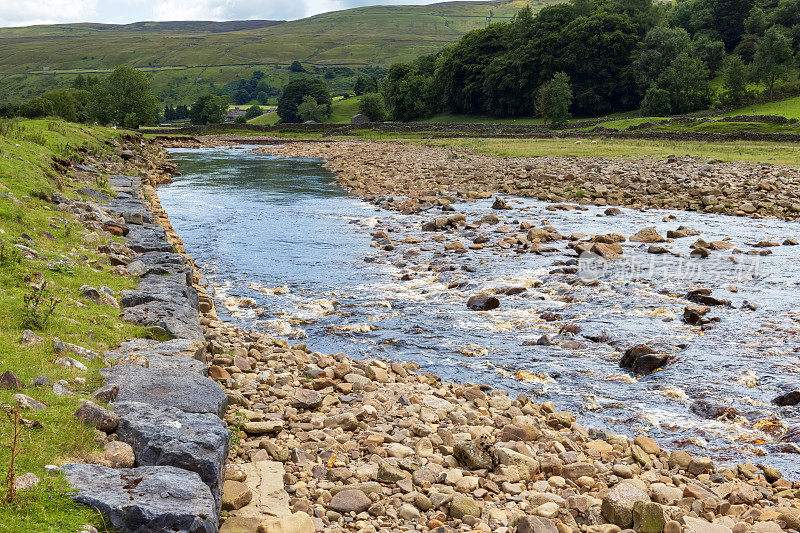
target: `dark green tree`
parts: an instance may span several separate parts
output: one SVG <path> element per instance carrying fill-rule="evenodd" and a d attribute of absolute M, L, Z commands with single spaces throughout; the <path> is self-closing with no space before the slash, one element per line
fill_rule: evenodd
<path fill-rule="evenodd" d="M 19 108 L 19 114 L 24 117 L 29 118 L 39 118 L 52 115 L 54 114 L 54 107 L 52 101 L 46 98 L 41 97 L 37 97 L 21 104 Z"/>
<path fill-rule="evenodd" d="M 429 116 L 434 112 L 433 99 L 433 77 L 428 74 L 424 74 L 418 63 L 413 64 L 396 64 L 391 66 L 383 85 L 382 91 L 388 114 L 393 120 L 408 121 Z"/>
<path fill-rule="evenodd" d="M 298 106 L 302 103 L 304 96 L 312 96 L 319 105 L 324 105 L 326 108 L 324 116 L 329 116 L 331 111 L 332 100 L 327 86 L 324 81 L 310 77 L 302 77 L 291 81 L 287 84 L 278 100 L 277 113 L 283 122 L 290 123 L 302 122 L 301 118 L 298 113 Z"/>
<path fill-rule="evenodd" d="M 747 85 L 748 73 L 746 65 L 740 56 L 733 54 L 726 57 L 721 70 L 722 86 L 722 102 L 727 105 L 741 105 L 747 93 Z"/>
<path fill-rule="evenodd" d="M 552 128 L 563 128 L 568 122 L 571 117 L 570 111 L 570 107 L 572 103 L 572 93 L 569 76 L 563 72 L 557 72 L 549 83 L 549 88 L 547 96 L 548 113 Z"/>
<path fill-rule="evenodd" d="M 702 61 L 684 52 L 678 55 L 664 71 L 654 86 L 667 92 L 669 96 L 670 110 L 671 114 L 681 114 L 708 108 L 713 100 L 713 92 L 708 81 L 709 73 L 708 69 Z M 661 98 L 660 92 L 658 96 L 659 102 Z"/>
<path fill-rule="evenodd" d="M 672 107 L 670 100 L 670 94 L 667 90 L 660 88 L 655 84 L 648 89 L 645 95 L 641 108 L 641 115 L 648 117 L 664 117 L 670 115 Z"/>
<path fill-rule="evenodd" d="M 214 95 L 210 94 L 206 94 L 198 98 L 189 111 L 189 117 L 192 124 L 199 125 L 215 124 L 223 122 L 227 113 L 228 103 L 227 97 Z"/>
<path fill-rule="evenodd" d="M 741 57 L 745 63 L 749 64 L 752 63 L 760 38 L 758 35 L 752 34 L 746 34 L 735 48 L 733 53 Z"/>
<path fill-rule="evenodd" d="M 706 34 L 697 34 L 693 39 L 691 45 L 691 54 L 704 62 L 713 76 L 721 67 L 724 59 L 726 55 L 724 43 L 719 40 L 713 39 Z"/>
<path fill-rule="evenodd" d="M 103 123 L 112 123 L 135 128 L 142 124 L 154 123 L 158 115 L 158 105 L 157 100 L 150 87 L 150 80 L 147 74 L 127 65 L 119 65 L 101 82 L 95 85 L 92 90 L 94 98 L 92 108 L 92 115 L 99 121 Z"/>
<path fill-rule="evenodd" d="M 369 117 L 371 121 L 376 122 L 384 121 L 386 118 L 386 112 L 385 103 L 383 97 L 377 93 L 368 93 L 363 95 L 359 103 L 359 112 Z"/>
<path fill-rule="evenodd" d="M 364 74 L 359 74 L 354 86 L 353 90 L 356 95 L 362 95 L 368 93 L 374 93 L 378 91 L 378 83 L 375 77 Z"/>
<path fill-rule="evenodd" d="M 763 38 L 757 47 L 753 58 L 752 69 L 752 74 L 754 78 L 766 84 L 770 97 L 773 97 L 775 82 L 780 79 L 785 79 L 791 71 L 794 65 L 794 60 L 790 40 L 774 25 L 766 31 Z"/>
<path fill-rule="evenodd" d="M 658 26 L 647 32 L 640 48 L 635 54 L 631 66 L 633 77 L 639 89 L 643 91 L 651 87 L 679 54 L 686 52 L 690 49 L 692 43 L 689 35 L 683 28 L 670 28 L 662 26 Z"/>
<path fill-rule="evenodd" d="M 253 105 L 248 108 L 244 116 L 248 120 L 255 118 L 263 114 L 263 109 L 257 105 Z"/>
<path fill-rule="evenodd" d="M 42 94 L 41 97 L 49 100 L 53 103 L 53 110 L 52 114 L 61 118 L 67 121 L 73 122 L 77 121 L 76 106 L 76 102 L 74 97 L 70 90 L 53 90 Z"/>
<path fill-rule="evenodd" d="M 291 63 L 289 70 L 292 72 L 300 73 L 305 72 L 305 70 L 302 65 L 299 61 L 296 60 Z"/>
<path fill-rule="evenodd" d="M 297 114 L 303 122 L 311 121 L 319 123 L 323 122 L 327 114 L 327 106 L 324 104 L 319 104 L 314 96 L 310 95 L 305 95 L 301 103 L 297 107 Z"/>

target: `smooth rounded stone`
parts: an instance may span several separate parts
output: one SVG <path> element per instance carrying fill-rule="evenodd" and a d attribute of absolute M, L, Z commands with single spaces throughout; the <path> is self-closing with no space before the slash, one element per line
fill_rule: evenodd
<path fill-rule="evenodd" d="M 77 491 L 69 496 L 78 503 L 91 507 L 101 512 L 116 530 L 140 532 L 149 531 L 168 531 L 172 533 L 190 533 L 216 531 L 217 523 L 215 504 L 209 489 L 196 473 L 169 466 L 141 467 L 130 469 L 112 469 L 105 466 L 73 463 L 62 466 L 67 482 Z"/>
<path fill-rule="evenodd" d="M 676 450 L 671 452 L 668 460 L 668 464 L 670 468 L 679 467 L 685 469 L 688 467 L 692 460 L 692 456 L 688 452 L 681 450 Z"/>
<path fill-rule="evenodd" d="M 88 285 L 83 285 L 79 288 L 81 297 L 92 300 L 98 300 L 100 297 L 100 292 L 95 288 Z"/>
<path fill-rule="evenodd" d="M 452 518 L 457 519 L 461 519 L 465 516 L 472 516 L 477 518 L 480 517 L 480 506 L 476 501 L 466 495 L 455 494 L 452 499 L 449 506 L 449 513 Z"/>
<path fill-rule="evenodd" d="M 398 508 L 398 515 L 401 519 L 405 520 L 414 521 L 418 520 L 421 516 L 419 510 L 415 506 L 411 504 L 405 503 Z"/>
<path fill-rule="evenodd" d="M 503 411 L 507 410 L 512 406 L 512 401 L 510 397 L 505 395 L 495 395 L 490 397 L 488 402 L 491 407 Z"/>
<path fill-rule="evenodd" d="M 296 409 L 312 410 L 316 409 L 322 405 L 323 397 L 316 391 L 309 389 L 299 388 L 295 390 L 291 403 Z"/>
<path fill-rule="evenodd" d="M 232 480 L 226 480 L 223 484 L 222 488 L 221 503 L 222 509 L 228 511 L 237 510 L 247 505 L 252 499 L 253 495 L 251 490 L 248 486 L 241 482 Z"/>
<path fill-rule="evenodd" d="M 768 482 L 773 483 L 777 481 L 782 478 L 782 473 L 777 469 L 771 466 L 767 465 L 759 465 L 763 473 Z"/>
<path fill-rule="evenodd" d="M 372 502 L 366 494 L 360 490 L 348 489 L 337 493 L 331 500 L 328 505 L 328 509 L 342 514 L 346 514 L 351 512 L 358 513 L 365 511 L 369 508 Z"/>
<path fill-rule="evenodd" d="M 111 441 L 104 446 L 103 458 L 111 468 L 133 468 L 135 461 L 134 449 L 127 443 L 120 441 Z"/>
<path fill-rule="evenodd" d="M 683 520 L 685 524 L 684 533 L 733 533 L 731 528 L 721 524 L 712 524 L 705 520 L 688 516 L 684 516 Z"/>
<path fill-rule="evenodd" d="M 563 466 L 562 476 L 567 479 L 574 480 L 580 477 L 587 476 L 594 476 L 596 472 L 596 468 L 593 464 L 586 462 L 577 462 L 569 464 Z"/>
<path fill-rule="evenodd" d="M 634 504 L 638 501 L 650 502 L 649 496 L 642 490 L 634 485 L 629 481 L 623 481 L 617 485 L 602 499 L 601 510 L 603 516 L 610 522 L 622 528 L 626 528 L 631 526 L 633 522 L 633 512 Z"/>
<path fill-rule="evenodd" d="M 374 493 L 380 494 L 382 490 L 382 486 L 378 482 L 370 481 L 362 483 L 348 485 L 336 486 L 330 489 L 331 494 L 335 496 L 337 494 L 345 490 L 358 490 L 367 495 Z"/>
<path fill-rule="evenodd" d="M 316 530 L 313 522 L 311 518 L 307 513 L 300 511 L 284 517 L 280 518 L 265 520 L 261 521 L 258 526 L 257 533 L 314 533 Z M 221 529 L 220 533 L 224 533 Z"/>
<path fill-rule="evenodd" d="M 493 467 L 492 454 L 490 448 L 486 443 L 482 442 L 462 441 L 464 442 L 456 442 L 453 447 L 453 454 L 460 464 L 471 470 L 477 470 L 484 469 L 491 470 Z"/>
<path fill-rule="evenodd" d="M 475 476 L 464 476 L 455 483 L 455 489 L 459 492 L 465 493 L 469 493 L 473 491 L 478 488 L 479 484 L 479 478 Z"/>
<path fill-rule="evenodd" d="M 703 473 L 710 472 L 714 470 L 714 463 L 710 458 L 706 457 L 698 457 L 691 460 L 686 469 L 691 474 L 696 476 Z"/>
<path fill-rule="evenodd" d="M 25 409 L 30 409 L 34 411 L 38 411 L 46 409 L 49 406 L 29 396 L 24 394 L 19 393 L 13 395 L 11 399 L 12 403 L 20 405 Z"/>
<path fill-rule="evenodd" d="M 559 531 L 550 519 L 539 516 L 524 516 L 519 519 L 516 524 L 516 533 L 559 533 Z"/>
<path fill-rule="evenodd" d="M 14 479 L 14 491 L 20 492 L 38 486 L 40 482 L 40 480 L 35 474 L 31 473 L 27 473 Z"/>
<path fill-rule="evenodd" d="M 249 435 L 276 435 L 282 431 L 284 427 L 284 422 L 281 420 L 267 420 L 265 421 L 254 421 L 246 422 L 242 425 L 242 429 Z"/>
<path fill-rule="evenodd" d="M 414 451 L 418 457 L 425 458 L 432 456 L 434 454 L 434 450 L 433 445 L 430 439 L 426 437 L 422 437 L 415 443 Z"/>
<path fill-rule="evenodd" d="M 409 447 L 399 443 L 391 443 L 385 446 L 385 447 L 389 456 L 396 458 L 405 458 L 414 454 L 415 453 L 413 449 Z"/>
<path fill-rule="evenodd" d="M 500 306 L 500 302 L 498 298 L 484 293 L 480 293 L 470 297 L 467 302 L 467 307 L 472 310 L 477 311 L 487 311 L 498 308 Z"/>
<path fill-rule="evenodd" d="M 662 483 L 652 483 L 649 488 L 649 493 L 652 499 L 660 504 L 669 505 L 683 497 L 683 491 L 679 488 Z"/>
<path fill-rule="evenodd" d="M 383 460 L 379 465 L 376 480 L 381 483 L 394 483 L 408 477 L 408 474 L 403 470 Z"/>
<path fill-rule="evenodd" d="M 109 433 L 113 432 L 118 426 L 119 422 L 119 418 L 117 414 L 90 401 L 86 401 L 74 412 L 74 417 L 85 423 L 93 426 L 97 429 L 104 432 Z"/>
<path fill-rule="evenodd" d="M 547 518 L 555 518 L 558 514 L 558 505 L 553 502 L 547 502 L 542 504 L 535 509 L 535 514 L 542 517 Z"/>
<path fill-rule="evenodd" d="M 414 503 L 419 510 L 426 512 L 431 509 L 432 505 L 431 499 L 419 492 L 414 493 Z"/>
<path fill-rule="evenodd" d="M 537 460 L 509 448 L 499 447 L 494 449 L 498 465 L 515 466 L 518 468 L 521 478 L 525 480 L 532 480 L 540 470 L 540 465 Z"/>
<path fill-rule="evenodd" d="M 680 523 L 675 520 L 670 520 L 665 523 L 663 533 L 682 533 L 682 527 Z"/>
<path fill-rule="evenodd" d="M 427 468 L 421 468 L 414 471 L 412 475 L 412 480 L 414 484 L 421 487 L 426 488 L 430 486 L 436 482 L 436 476 L 434 472 Z"/>
<path fill-rule="evenodd" d="M 231 516 L 226 518 L 219 530 L 219 533 L 253 533 L 257 532 L 260 521 L 258 518 L 250 517 Z"/>
<path fill-rule="evenodd" d="M 36 387 L 49 387 L 51 384 L 50 379 L 45 376 L 39 376 L 33 380 L 32 385 Z"/>
<path fill-rule="evenodd" d="M 635 234 L 628 239 L 632 242 L 649 243 L 657 243 L 666 242 L 666 239 L 658 233 L 655 227 L 645 227 Z"/>
<path fill-rule="evenodd" d="M 661 450 L 657 443 L 650 437 L 645 435 L 639 435 L 634 439 L 634 443 L 640 447 L 645 453 L 655 455 L 659 454 Z"/>
<path fill-rule="evenodd" d="M 325 428 L 334 428 L 339 427 L 346 431 L 353 431 L 358 428 L 358 421 L 353 413 L 344 413 L 336 415 L 330 416 L 325 419 L 323 423 Z"/>
<path fill-rule="evenodd" d="M 652 502 L 636 501 L 633 507 L 633 529 L 638 533 L 661 533 L 666 523 L 666 517 L 663 508 L 657 503 Z"/>

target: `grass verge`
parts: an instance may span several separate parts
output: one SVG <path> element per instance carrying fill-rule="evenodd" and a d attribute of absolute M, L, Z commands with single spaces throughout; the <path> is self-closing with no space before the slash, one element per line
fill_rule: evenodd
<path fill-rule="evenodd" d="M 108 242 L 107 235 L 88 230 L 71 214 L 55 210 L 44 198 L 57 189 L 68 196 L 77 198 L 76 188 L 85 185 L 110 193 L 106 176 L 85 174 L 79 182 L 74 175 L 61 173 L 64 166 L 53 161 L 82 161 L 90 157 L 112 157 L 112 146 L 105 142 L 122 133 L 108 129 L 85 126 L 47 119 L 30 121 L 1 121 L 0 129 L 0 234 L 5 252 L 0 261 L 0 372 L 12 370 L 24 385 L 22 390 L 0 390 L 0 403 L 9 404 L 16 393 L 23 393 L 47 405 L 42 411 L 25 410 L 23 417 L 37 424 L 22 429 L 22 452 L 17 459 L 17 475 L 32 472 L 42 480 L 39 487 L 20 493 L 18 503 L 0 505 L 0 531 L 74 531 L 87 522 L 105 531 L 102 517 L 88 509 L 76 505 L 67 497 L 68 487 L 59 476 L 46 474 L 44 466 L 78 460 L 98 452 L 93 429 L 77 421 L 73 416 L 81 398 L 91 398 L 89 393 L 101 384 L 101 361 L 87 361 L 75 356 L 88 370 L 67 369 L 54 363 L 58 356 L 52 351 L 55 338 L 85 347 L 99 353 L 127 338 L 146 335 L 145 329 L 121 321 L 117 307 L 81 298 L 81 285 L 109 287 L 116 294 L 135 285 L 136 280 L 112 274 L 107 256 L 96 251 L 98 246 Z M 31 293 L 31 284 L 47 282 L 49 295 L 59 300 L 51 319 L 36 332 L 43 342 L 29 346 L 21 346 L 22 332 L 27 329 L 25 296 Z M 74 395 L 56 395 L 50 386 L 34 387 L 31 381 L 43 375 L 52 383 L 63 380 Z M 16 252 L 15 243 L 36 250 L 37 257 L 27 259 Z M 0 442 L 8 442 L 10 427 L 4 415 L 0 421 Z M 4 476 L 10 457 L 8 449 L 0 447 L 0 472 Z"/>

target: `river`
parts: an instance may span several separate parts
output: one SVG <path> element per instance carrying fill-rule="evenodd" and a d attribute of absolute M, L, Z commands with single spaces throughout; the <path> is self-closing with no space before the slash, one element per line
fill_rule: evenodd
<path fill-rule="evenodd" d="M 626 246 L 623 261 L 599 283 L 579 279 L 564 264 L 575 254 L 558 244 L 554 252 L 535 254 L 494 247 L 445 255 L 435 233 L 421 232 L 421 223 L 441 214 L 401 215 L 348 196 L 318 160 L 279 158 L 239 147 L 226 149 L 171 149 L 182 175 L 158 190 L 161 203 L 208 283 L 221 318 L 308 345 L 315 351 L 416 362 L 446 380 L 486 384 L 554 401 L 559 408 L 575 413 L 582 424 L 626 434 L 647 433 L 667 448 L 683 448 L 724 461 L 766 462 L 795 478 L 800 474 L 798 456 L 779 438 L 787 426 L 800 422 L 797 407 L 775 407 L 770 400 L 798 381 L 800 346 L 800 258 L 797 246 L 774 246 L 766 256 L 718 251 L 709 259 L 689 259 L 689 244 L 699 237 L 709 241 L 725 239 L 744 251 L 764 251 L 749 245 L 764 240 L 780 242 L 800 235 L 800 223 L 675 211 L 622 209 L 621 216 L 603 216 L 604 207 L 554 211 L 533 199 L 509 198 L 514 210 L 494 212 L 488 200 L 453 205 L 471 221 L 493 212 L 500 217 L 500 224 L 458 229 L 453 233 L 467 244 L 479 233 L 493 242 L 515 231 L 523 219 L 554 226 L 563 234 L 633 234 L 645 226 L 655 226 L 662 235 L 682 224 L 697 229 L 701 234 L 663 245 L 685 256 L 647 254 L 646 247 Z M 642 341 L 674 356 L 667 368 L 637 379 L 617 366 L 623 350 Z M 704 286 L 732 304 L 711 309 L 720 320 L 704 331 L 681 321 L 687 291 Z M 501 307 L 489 312 L 473 312 L 465 306 L 468 296 L 483 291 L 500 292 Z M 689 408 L 699 399 L 732 409 L 726 417 L 706 419 Z M 378 229 L 389 232 L 393 245 L 378 246 L 371 235 Z M 535 345 L 542 334 L 554 336 L 562 345 Z M 653 267 L 632 280 L 630 268 Z M 502 294 L 504 288 L 518 288 L 519 294 Z M 559 337 L 559 330 L 567 323 L 572 328 Z"/>

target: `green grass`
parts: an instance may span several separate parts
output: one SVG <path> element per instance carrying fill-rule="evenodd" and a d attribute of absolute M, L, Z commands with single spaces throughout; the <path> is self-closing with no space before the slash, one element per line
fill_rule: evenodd
<path fill-rule="evenodd" d="M 758 133 L 800 133 L 800 127 L 796 124 L 777 124 L 761 122 L 733 122 L 710 121 L 694 124 L 688 124 L 674 123 L 656 126 L 653 131 L 671 131 L 715 133 L 724 134 L 745 132 Z"/>
<path fill-rule="evenodd" d="M 406 134 L 389 134 L 360 130 L 352 133 L 364 139 L 398 141 L 416 144 L 468 148 L 480 153 L 508 157 L 572 156 L 583 157 L 603 157 L 616 158 L 681 156 L 685 155 L 727 161 L 766 162 L 783 165 L 800 166 L 800 145 L 789 143 L 757 142 L 720 142 L 652 141 L 648 140 L 608 139 L 598 140 L 593 144 L 591 139 L 559 139 L 540 139 L 428 138 L 426 133 Z"/>
<path fill-rule="evenodd" d="M 608 129 L 623 130 L 631 126 L 633 126 L 648 122 L 653 122 L 663 120 L 664 117 L 637 117 L 633 118 L 627 118 L 599 123 L 597 127 L 607 128 Z M 582 129 L 592 130 L 595 126 Z"/>
<path fill-rule="evenodd" d="M 349 123 L 352 116 L 353 116 L 359 112 L 359 104 L 362 96 L 355 96 L 348 98 L 335 100 L 332 105 L 332 115 L 325 120 L 326 123 Z"/>
<path fill-rule="evenodd" d="M 792 119 L 800 119 L 800 96 L 772 102 L 757 104 L 737 109 L 726 113 L 726 116 L 751 115 L 777 115 Z"/>
<path fill-rule="evenodd" d="M 47 478 L 43 466 L 84 458 L 95 450 L 93 430 L 74 419 L 73 414 L 80 404 L 77 398 L 86 397 L 101 384 L 100 361 L 82 361 L 89 369 L 87 373 L 54 365 L 53 340 L 57 338 L 101 352 L 127 338 L 147 334 L 143 328 L 121 322 L 118 309 L 80 298 L 80 287 L 85 284 L 95 287 L 105 285 L 118 293 L 134 286 L 135 280 L 111 274 L 107 259 L 95 252 L 100 243 L 89 235 L 72 215 L 54 210 L 50 204 L 36 197 L 60 188 L 64 194 L 75 197 L 73 190 L 83 184 L 55 171 L 52 164 L 53 157 L 81 159 L 78 149 L 91 153 L 105 154 L 110 148 L 103 142 L 118 133 L 108 129 L 76 125 L 54 120 L 0 121 L 0 182 L 7 188 L 0 191 L 15 196 L 19 203 L 0 199 L 0 236 L 7 244 L 25 243 L 38 251 L 42 258 L 8 262 L 0 266 L 0 371 L 13 370 L 25 386 L 21 392 L 49 405 L 43 412 L 25 412 L 25 418 L 40 421 L 42 429 L 23 429 L 23 453 L 18 459 L 17 474 L 32 472 L 44 480 L 42 489 L 22 494 L 21 504 L 0 506 L 0 525 L 16 524 L 9 531 L 74 531 L 83 523 L 103 524 L 97 516 L 85 509 L 78 510 L 64 494 L 64 487 L 57 477 Z M 30 292 L 30 282 L 37 277 L 37 272 L 48 282 L 51 295 L 61 301 L 48 325 L 38 333 L 45 342 L 29 347 L 20 347 L 25 311 L 24 296 Z M 44 375 L 52 382 L 64 379 L 77 394 L 73 396 L 56 396 L 50 388 L 33 388 L 31 380 Z M 4 473 L 9 458 L 8 449 L 0 448 L 0 472 Z M 9 427 L 4 418 L 0 423 L 0 441 L 7 441 Z M 48 268 L 48 262 L 66 259 L 70 266 L 60 269 Z M 15 391 L 0 390 L 0 403 L 9 403 Z M 102 179 L 90 186 L 102 189 L 106 186 Z M 34 240 L 32 245 L 21 238 L 24 232 Z M 41 231 L 48 231 L 54 238 L 48 239 Z"/>
<path fill-rule="evenodd" d="M 540 118 L 500 118 L 484 115 L 470 115 L 446 113 L 440 113 L 428 118 L 420 120 L 420 122 L 429 123 L 437 123 L 460 124 L 472 123 L 491 124 L 509 124 L 532 125 L 542 125 L 544 121 Z"/>
<path fill-rule="evenodd" d="M 271 126 L 277 123 L 281 119 L 274 110 L 273 112 L 266 113 L 248 121 L 249 124 Z"/>

